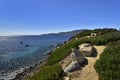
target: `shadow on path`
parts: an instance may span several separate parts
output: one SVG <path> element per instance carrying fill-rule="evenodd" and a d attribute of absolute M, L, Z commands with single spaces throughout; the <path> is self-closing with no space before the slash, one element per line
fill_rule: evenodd
<path fill-rule="evenodd" d="M 91 55 L 89 56 L 92 57 L 97 57 L 98 52 L 97 51 L 94 47 L 93 50 L 93 51 Z"/>
<path fill-rule="evenodd" d="M 81 67 L 86 67 L 84 66 L 88 64 L 88 59 L 84 58 L 86 59 L 81 63 L 80 64 Z"/>

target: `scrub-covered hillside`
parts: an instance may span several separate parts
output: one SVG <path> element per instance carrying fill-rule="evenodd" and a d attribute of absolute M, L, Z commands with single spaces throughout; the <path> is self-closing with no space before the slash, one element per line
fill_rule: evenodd
<path fill-rule="evenodd" d="M 68 41 L 63 45 L 58 48 L 50 54 L 47 60 L 45 65 L 38 71 L 34 75 L 29 77 L 28 80 L 62 80 L 63 78 L 64 73 L 61 66 L 58 62 L 62 60 L 67 57 L 70 53 L 71 52 L 71 48 L 75 48 L 77 49 L 80 44 L 85 43 L 90 43 L 92 45 L 107 45 L 107 47 L 103 53 L 98 61 L 96 62 L 95 67 L 95 68 L 99 75 L 99 79 L 102 80 L 119 80 L 120 78 L 120 70 L 119 65 L 120 67 L 120 61 L 119 56 L 120 58 L 120 50 L 119 52 L 120 45 L 119 47 L 120 41 L 119 43 L 120 37 L 120 32 L 118 30 L 114 29 L 97 29 L 93 30 L 87 30 L 80 33 L 74 36 Z M 91 33 L 96 33 L 97 35 L 93 37 L 91 37 Z"/>

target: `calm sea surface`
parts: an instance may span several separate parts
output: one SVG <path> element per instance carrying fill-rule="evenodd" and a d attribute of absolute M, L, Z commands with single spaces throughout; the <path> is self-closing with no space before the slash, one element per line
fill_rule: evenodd
<path fill-rule="evenodd" d="M 55 35 L 50 36 L 44 35 L 42 36 L 12 36 L 6 37 L 4 36 L 0 37 L 0 72 L 6 72 L 13 71 L 19 68 L 31 65 L 45 58 L 48 51 L 50 51 L 56 48 L 54 47 L 56 46 L 53 46 L 59 44 L 57 43 L 62 43 L 70 38 L 72 36 L 68 36 L 62 35 L 61 36 Z"/>

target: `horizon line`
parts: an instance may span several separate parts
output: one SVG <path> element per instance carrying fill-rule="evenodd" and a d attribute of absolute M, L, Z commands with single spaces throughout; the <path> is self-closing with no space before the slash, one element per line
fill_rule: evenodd
<path fill-rule="evenodd" d="M 105 29 L 105 26 L 104 28 L 100 28 L 88 29 L 76 29 L 65 31 L 52 32 L 44 33 L 32 34 L 27 33 L 29 34 L 10 34 L 0 35 L 1 36 L 38 36 L 48 34 L 56 34 L 64 32 L 68 32 L 78 30 L 88 30 L 101 29 Z M 113 29 L 115 29 L 119 30 L 119 28 L 114 28 L 114 26 Z M 109 27 L 108 29 L 113 28 L 111 27 Z M 107 29 L 108 28 L 106 28 L 106 29 Z"/>

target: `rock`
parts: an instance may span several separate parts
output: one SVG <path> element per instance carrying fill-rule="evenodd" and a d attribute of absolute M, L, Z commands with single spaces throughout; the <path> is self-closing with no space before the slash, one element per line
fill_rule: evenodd
<path fill-rule="evenodd" d="M 84 44 L 79 45 L 79 50 L 84 56 L 88 57 L 92 54 L 94 50 L 93 46 L 88 43 L 84 43 Z"/>
<path fill-rule="evenodd" d="M 98 35 L 98 33 L 91 33 L 91 37 L 94 37 Z"/>
<path fill-rule="evenodd" d="M 68 43 L 66 42 L 68 41 L 64 41 L 64 44 Z"/>
<path fill-rule="evenodd" d="M 22 40 L 21 42 L 20 40 L 20 44 L 23 44 Z"/>
<path fill-rule="evenodd" d="M 63 45 L 64 44 L 60 43 L 58 44 L 54 47 L 58 47 L 57 48 Z"/>
<path fill-rule="evenodd" d="M 68 44 L 69 42 L 70 41 L 65 41 L 64 44 Z"/>
<path fill-rule="evenodd" d="M 68 74 L 69 72 L 72 72 L 74 71 L 81 68 L 80 64 L 83 63 L 85 60 L 84 56 L 82 55 L 82 53 L 80 53 L 80 51 L 77 50 L 77 49 L 72 48 L 72 51 L 69 57 L 68 58 L 67 60 L 68 60 L 69 64 L 65 68 L 63 68 L 65 73 Z M 70 60 L 68 60 L 69 58 Z M 70 61 L 70 62 L 69 61 Z M 61 64 L 62 64 L 62 63 Z"/>
<path fill-rule="evenodd" d="M 85 59 L 83 55 L 82 56 L 82 52 L 81 54 L 76 48 L 75 50 L 73 47 L 70 57 L 71 55 L 72 61 L 77 61 L 78 63 L 82 63 Z"/>
<path fill-rule="evenodd" d="M 56 46 L 60 46 L 64 44 L 60 43 Z"/>
<path fill-rule="evenodd" d="M 64 80 L 72 80 L 68 77 L 64 77 Z"/>
<path fill-rule="evenodd" d="M 28 44 L 24 46 L 26 47 L 30 46 L 28 45 Z"/>
<path fill-rule="evenodd" d="M 80 68 L 80 66 L 78 62 L 76 61 L 72 61 L 69 66 L 65 68 L 64 72 L 67 74 L 70 72 L 72 72 Z"/>
<path fill-rule="evenodd" d="M 0 74 L 3 75 L 5 74 L 5 71 L 1 71 L 1 73 Z"/>
<path fill-rule="evenodd" d="M 51 51 L 46 54 L 49 55 L 52 53 L 52 52 Z"/>
<path fill-rule="evenodd" d="M 69 72 L 72 72 L 78 69 L 79 68 L 81 68 L 80 63 L 83 63 L 85 59 L 83 55 L 81 54 L 83 53 L 81 53 L 76 49 L 73 48 L 69 58 L 71 59 L 71 63 L 64 69 L 64 71 L 67 75 Z"/>

